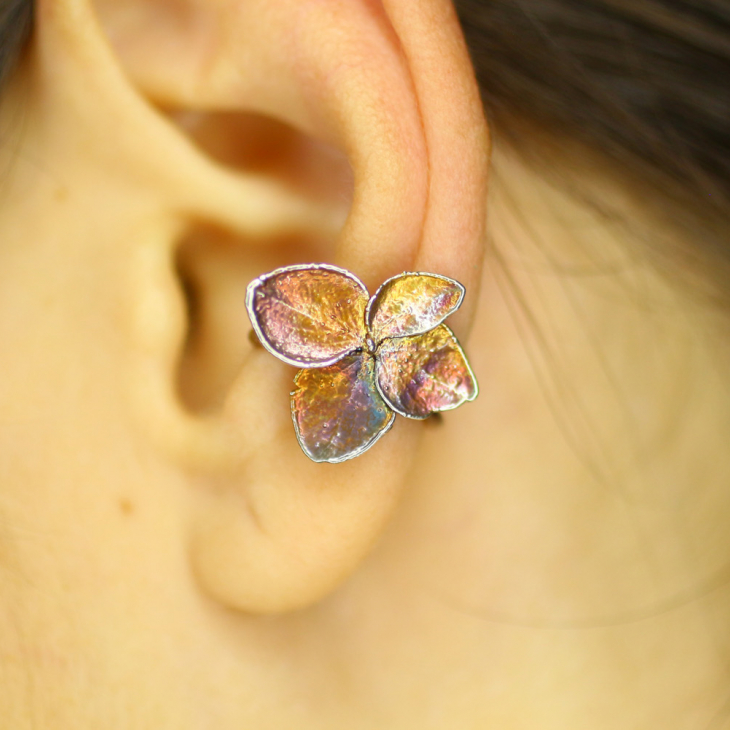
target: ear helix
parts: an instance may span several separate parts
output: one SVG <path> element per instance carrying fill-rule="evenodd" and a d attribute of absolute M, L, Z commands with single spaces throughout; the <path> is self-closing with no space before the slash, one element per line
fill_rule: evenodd
<path fill-rule="evenodd" d="M 429 151 L 429 186 L 426 216 L 423 221 L 418 254 L 413 265 L 416 270 L 437 272 L 458 279 L 470 294 L 450 322 L 458 335 L 464 336 L 468 333 L 475 310 L 481 278 L 485 236 L 488 168 L 490 148 L 489 133 L 474 72 L 452 0 L 431 0 L 425 9 L 420 0 L 382 0 L 408 61 L 420 109 L 426 145 Z"/>

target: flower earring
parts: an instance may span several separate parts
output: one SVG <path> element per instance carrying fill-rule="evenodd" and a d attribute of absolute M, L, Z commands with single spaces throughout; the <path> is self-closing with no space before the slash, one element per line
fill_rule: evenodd
<path fill-rule="evenodd" d="M 258 277 L 247 288 L 246 306 L 254 329 L 264 348 L 284 362 L 300 367 L 291 396 L 291 410 L 297 439 L 305 454 L 315 462 L 338 463 L 365 453 L 392 426 L 396 413 L 409 418 L 423 419 L 477 398 L 478 385 L 458 341 L 443 321 L 461 305 L 465 290 L 461 283 L 441 275 L 407 272 L 387 280 L 371 298 L 360 279 L 344 269 L 325 264 L 288 266 Z"/>

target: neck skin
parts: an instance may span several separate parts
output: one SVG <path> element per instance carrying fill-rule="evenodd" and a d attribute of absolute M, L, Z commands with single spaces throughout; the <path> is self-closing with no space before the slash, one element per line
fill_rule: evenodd
<path fill-rule="evenodd" d="M 399 512 L 372 554 L 344 584 L 318 605 L 301 612 L 266 619 L 226 612 L 200 594 L 182 556 L 185 511 L 172 509 L 173 479 L 141 448 L 116 412 L 112 394 L 125 368 L 124 343 L 97 328 L 96 311 L 114 318 L 126 261 L 95 257 L 79 243 L 76 220 L 83 212 L 86 231 L 123 225 L 130 208 L 105 208 L 103 182 L 69 158 L 64 174 L 75 192 L 91 185 L 100 193 L 98 206 L 79 210 L 44 191 L 54 180 L 22 154 L 9 170 L 0 218 L 3 285 L 0 327 L 5 348 L 3 385 L 0 610 L 0 713 L 14 727 L 280 728 L 501 728 L 535 730 L 708 727 L 722 709 L 726 682 L 727 576 L 730 499 L 725 441 L 730 408 L 724 355 L 714 349 L 715 330 L 708 313 L 663 279 L 624 226 L 611 224 L 497 145 L 493 166 L 487 263 L 474 330 L 466 346 L 481 386 L 481 398 L 426 430 Z M 594 173 L 584 184 L 636 225 L 637 240 L 652 227 L 622 188 Z M 95 292 L 94 314 L 72 298 L 80 275 Z M 39 220 L 53 226 L 52 245 L 34 245 Z M 22 144 L 32 152 L 40 129 L 30 124 Z"/>
<path fill-rule="evenodd" d="M 403 509 L 364 575 L 356 578 L 347 606 L 370 605 L 367 593 L 380 586 L 382 612 L 398 667 L 386 683 L 393 702 L 420 687 L 456 686 L 466 710 L 454 727 L 561 728 L 705 728 L 722 719 L 727 680 L 728 464 L 724 443 L 728 420 L 725 356 L 717 351 L 718 327 L 697 299 L 666 282 L 640 248 L 647 230 L 657 240 L 657 229 L 619 185 L 586 174 L 587 189 L 632 226 L 617 225 L 551 184 L 498 144 L 493 159 L 488 263 L 476 326 L 468 346 L 482 388 L 476 406 L 446 417 L 446 426 L 429 430 Z M 456 711 L 436 692 L 427 705 L 436 714 Z"/>

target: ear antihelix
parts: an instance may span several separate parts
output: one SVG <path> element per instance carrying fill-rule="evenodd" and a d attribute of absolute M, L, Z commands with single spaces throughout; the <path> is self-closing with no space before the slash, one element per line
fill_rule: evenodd
<path fill-rule="evenodd" d="M 363 0 L 312 2 L 297 0 L 254 0 L 244 3 L 185 2 L 181 0 L 132 0 L 124 6 L 108 0 L 103 5 L 103 19 L 127 72 L 138 86 L 154 103 L 178 110 L 244 112 L 268 116 L 336 147 L 348 158 L 354 177 L 354 193 L 350 213 L 338 242 L 335 261 L 358 272 L 371 286 L 411 265 L 420 239 L 428 185 L 428 155 L 412 78 L 398 40 L 380 4 Z M 181 24 L 178 17 L 192 11 L 199 16 L 196 24 Z M 169 23 L 158 21 L 170 14 Z M 156 23 L 145 20 L 154 14 Z"/>

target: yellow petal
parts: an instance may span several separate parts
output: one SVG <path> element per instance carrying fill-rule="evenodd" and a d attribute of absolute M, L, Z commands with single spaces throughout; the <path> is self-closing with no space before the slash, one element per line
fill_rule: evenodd
<path fill-rule="evenodd" d="M 368 305 L 367 319 L 371 336 L 376 343 L 386 338 L 392 338 L 417 335 L 429 331 L 438 325 L 459 307 L 464 295 L 464 287 L 453 279 L 433 274 L 404 273 L 385 282 L 375 294 Z"/>
<path fill-rule="evenodd" d="M 373 357 L 367 353 L 361 352 L 347 356 L 335 364 L 325 368 L 300 370 L 295 380 L 295 388 L 291 395 L 291 407 L 297 438 L 306 455 L 314 461 L 336 463 L 358 456 L 371 447 L 392 425 L 394 416 L 381 397 L 375 383 L 375 365 Z"/>
<path fill-rule="evenodd" d="M 390 407 L 399 414 L 412 418 L 423 419 L 435 412 L 450 410 L 476 398 L 478 391 L 477 383 L 466 358 L 456 338 L 447 326 L 442 324 L 430 332 L 412 337 L 384 340 L 377 352 L 377 373 L 379 390 Z"/>

